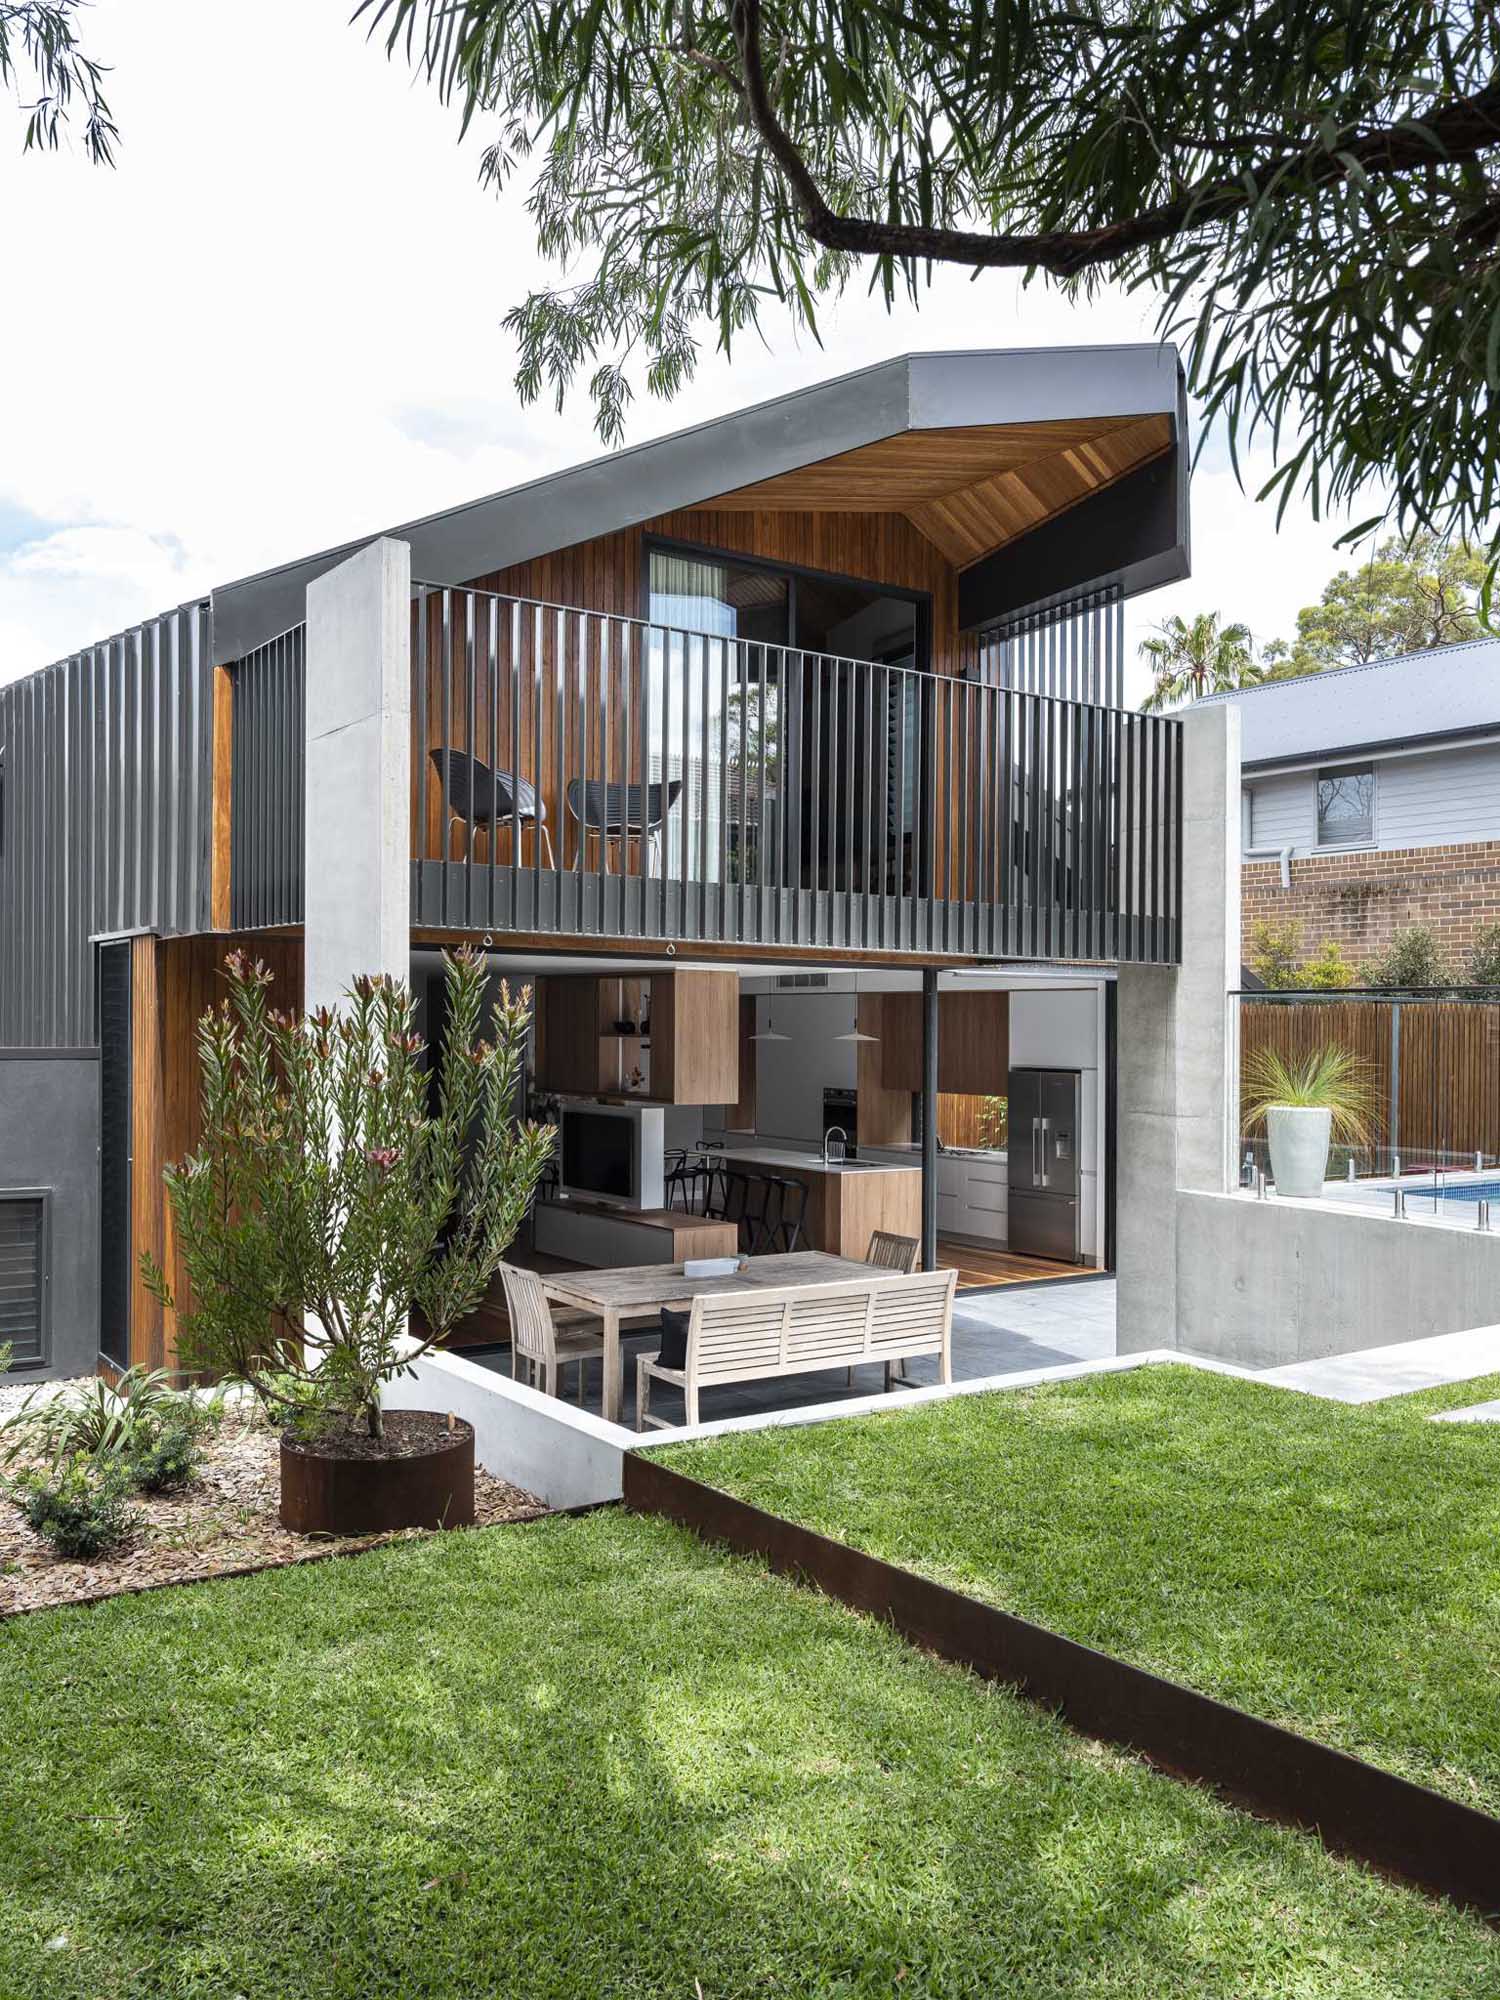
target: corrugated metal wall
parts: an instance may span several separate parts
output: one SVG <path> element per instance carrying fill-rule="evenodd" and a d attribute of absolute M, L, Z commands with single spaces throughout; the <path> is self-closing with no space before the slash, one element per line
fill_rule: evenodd
<path fill-rule="evenodd" d="M 95 1038 L 91 936 L 147 927 L 165 933 L 209 928 L 212 806 L 212 677 L 206 600 L 157 617 L 0 690 L 0 1047 L 92 1046 Z"/>
<path fill-rule="evenodd" d="M 233 761 L 231 839 L 231 922 L 236 931 L 302 922 L 304 904 L 305 626 L 300 624 L 241 659 L 233 668 Z"/>

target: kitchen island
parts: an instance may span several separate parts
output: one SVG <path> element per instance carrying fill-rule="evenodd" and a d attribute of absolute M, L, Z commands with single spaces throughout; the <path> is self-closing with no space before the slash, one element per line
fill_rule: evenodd
<path fill-rule="evenodd" d="M 866 1257 L 872 1232 L 878 1229 L 919 1239 L 921 1226 L 921 1168 L 883 1160 L 857 1160 L 826 1164 L 818 1153 L 787 1148 L 727 1144 L 724 1153 L 726 1164 L 754 1173 L 797 1180 L 808 1188 L 802 1247 L 861 1260 Z"/>

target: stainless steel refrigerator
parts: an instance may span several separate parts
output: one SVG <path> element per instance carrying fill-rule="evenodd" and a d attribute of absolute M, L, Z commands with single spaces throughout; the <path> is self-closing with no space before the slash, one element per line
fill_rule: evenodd
<path fill-rule="evenodd" d="M 1007 1175 L 1008 1248 L 1013 1251 L 1080 1264 L 1080 1161 L 1082 1077 L 1079 1071 L 1017 1068 L 1009 1071 Z"/>

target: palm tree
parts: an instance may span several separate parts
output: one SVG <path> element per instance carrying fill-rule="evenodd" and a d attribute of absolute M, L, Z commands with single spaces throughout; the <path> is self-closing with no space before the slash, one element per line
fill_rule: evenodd
<path fill-rule="evenodd" d="M 1255 662 L 1251 632 L 1242 622 L 1220 628 L 1218 613 L 1200 613 L 1189 622 L 1174 614 L 1141 644 L 1140 652 L 1153 665 L 1154 685 L 1141 706 L 1144 711 L 1155 711 L 1183 702 L 1256 684 L 1265 677 L 1263 669 Z"/>

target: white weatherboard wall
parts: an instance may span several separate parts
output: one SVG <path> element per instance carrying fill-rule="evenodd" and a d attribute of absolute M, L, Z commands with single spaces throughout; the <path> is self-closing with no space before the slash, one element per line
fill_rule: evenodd
<path fill-rule="evenodd" d="M 1379 850 L 1500 840 L 1500 742 L 1403 755 L 1351 759 L 1355 764 L 1370 763 L 1375 777 L 1373 849 Z M 1251 776 L 1244 787 L 1251 800 L 1249 839 L 1256 849 L 1291 847 L 1295 858 L 1331 850 L 1317 847 L 1315 768 Z"/>
<path fill-rule="evenodd" d="M 382 537 L 310 585 L 307 590 L 304 971 L 306 1008 L 336 1004 L 355 976 L 378 971 L 405 982 L 410 974 L 410 548 L 405 543 Z"/>

